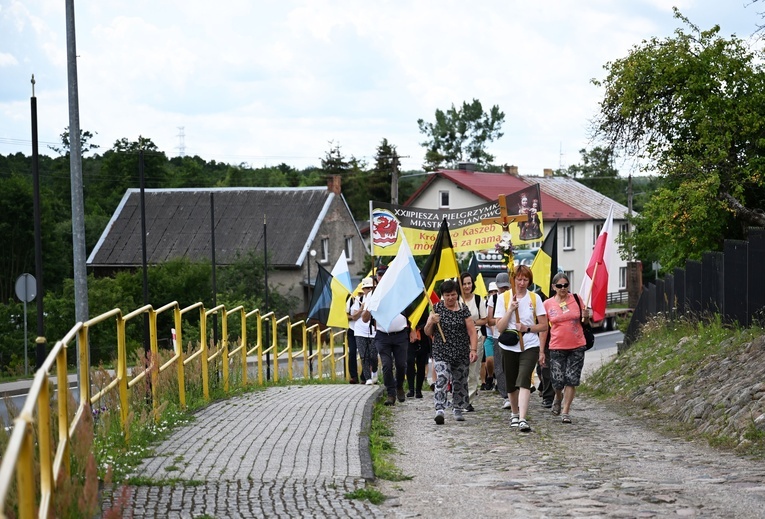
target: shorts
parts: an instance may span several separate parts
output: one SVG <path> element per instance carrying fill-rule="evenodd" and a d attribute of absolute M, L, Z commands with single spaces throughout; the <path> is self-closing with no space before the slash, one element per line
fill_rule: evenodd
<path fill-rule="evenodd" d="M 494 356 L 494 343 L 495 339 L 492 337 L 486 337 L 484 341 L 484 353 L 486 357 L 493 356 Z"/>
<path fill-rule="evenodd" d="M 508 350 L 503 350 L 502 355 L 503 365 L 507 387 L 507 392 L 512 393 L 520 387 L 531 389 L 532 373 L 534 372 L 539 356 L 539 347 L 533 347 L 527 349 L 522 352 L 516 352 Z"/>
<path fill-rule="evenodd" d="M 579 386 L 585 358 L 585 346 L 573 349 L 557 350 L 549 350 L 549 362 L 553 388 L 557 390 L 561 390 L 568 386 L 574 387 Z"/>

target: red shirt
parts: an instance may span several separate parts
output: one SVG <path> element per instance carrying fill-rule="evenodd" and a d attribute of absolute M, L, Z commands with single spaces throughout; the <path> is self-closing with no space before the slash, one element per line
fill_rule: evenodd
<path fill-rule="evenodd" d="M 584 346 L 586 342 L 581 325 L 581 312 L 573 295 L 569 293 L 564 303 L 558 303 L 555 296 L 545 300 L 544 304 L 551 328 L 549 345 L 550 349 L 560 350 L 573 349 Z"/>

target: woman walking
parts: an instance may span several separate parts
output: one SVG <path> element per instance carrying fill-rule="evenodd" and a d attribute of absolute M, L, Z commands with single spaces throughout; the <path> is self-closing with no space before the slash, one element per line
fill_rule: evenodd
<path fill-rule="evenodd" d="M 468 308 L 459 302 L 457 282 L 447 279 L 441 286 L 442 301 L 436 304 L 429 315 L 424 328 L 425 333 L 433 338 L 432 353 L 435 366 L 436 378 L 434 402 L 436 413 L 434 420 L 439 425 L 444 423 L 444 412 L 447 400 L 446 391 L 447 382 L 452 379 L 453 401 L 453 413 L 456 421 L 464 421 L 463 410 L 468 406 L 468 395 L 467 382 L 469 365 L 477 359 L 475 326 Z"/>
<path fill-rule="evenodd" d="M 466 409 L 469 412 L 475 411 L 472 404 L 478 396 L 480 382 L 481 364 L 484 354 L 484 341 L 485 337 L 480 333 L 481 326 L 485 326 L 488 321 L 486 309 L 480 297 L 473 292 L 475 287 L 473 276 L 468 272 L 463 272 L 460 276 L 461 289 L 460 302 L 466 305 L 470 312 L 472 321 L 476 331 L 477 340 L 476 344 L 477 348 L 477 360 L 469 365 L 468 384 L 468 404 Z"/>
<path fill-rule="evenodd" d="M 511 406 L 511 416 L 510 427 L 522 432 L 530 432 L 531 428 L 527 421 L 527 414 L 530 397 L 532 374 L 538 361 L 544 364 L 544 351 L 540 346 L 540 332 L 542 342 L 546 339 L 548 324 L 544 306 L 537 294 L 527 291 L 528 287 L 533 281 L 533 275 L 529 267 L 521 265 L 516 271 L 514 293 L 507 292 L 505 298 L 507 311 L 496 324 L 500 332 L 499 347 L 503 350 L 502 356 L 508 396 Z M 521 350 L 520 337 L 522 337 L 523 348 Z"/>
<path fill-rule="evenodd" d="M 372 278 L 368 277 L 362 280 L 362 286 L 363 294 L 357 298 L 349 313 L 350 317 L 354 320 L 354 333 L 358 351 L 362 363 L 361 382 L 370 385 L 377 383 L 378 356 L 374 343 L 376 332 L 375 326 L 371 321 L 366 323 L 361 318 L 365 299 L 369 296 L 374 284 Z"/>
<path fill-rule="evenodd" d="M 552 415 L 560 415 L 563 423 L 571 424 L 570 408 L 576 393 L 576 388 L 579 384 L 584 363 L 586 342 L 582 327 L 582 319 L 589 320 L 589 311 L 582 307 L 578 297 L 569 292 L 570 281 L 564 273 L 558 273 L 553 278 L 552 285 L 555 295 L 544 302 L 550 324 L 549 359 L 553 386 L 555 393 L 552 409 Z"/>

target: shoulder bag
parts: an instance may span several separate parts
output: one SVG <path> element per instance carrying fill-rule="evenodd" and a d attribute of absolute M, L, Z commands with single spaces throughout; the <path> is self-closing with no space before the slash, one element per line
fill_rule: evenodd
<path fill-rule="evenodd" d="M 580 321 L 583 331 L 584 336 L 586 341 L 585 347 L 585 351 L 591 349 L 594 345 L 594 334 L 591 325 L 582 321 L 580 317 Z M 582 308 L 579 298 L 577 294 L 573 294 L 576 302 L 579 307 L 580 311 L 580 316 L 584 314 L 583 313 Z"/>

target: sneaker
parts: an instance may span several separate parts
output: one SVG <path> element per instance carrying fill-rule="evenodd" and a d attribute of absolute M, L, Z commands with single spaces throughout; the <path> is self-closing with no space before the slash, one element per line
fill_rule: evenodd
<path fill-rule="evenodd" d="M 513 428 L 517 428 L 519 424 L 520 418 L 519 420 L 519 415 L 511 414 L 510 423 L 510 427 Z"/>
<path fill-rule="evenodd" d="M 412 398 L 416 395 L 415 394 L 414 390 L 411 389 L 406 393 L 406 397 L 408 398 Z"/>
<path fill-rule="evenodd" d="M 376 384 L 378 381 L 378 376 L 377 372 L 372 372 L 372 378 L 371 376 L 372 384 Z"/>
<path fill-rule="evenodd" d="M 453 403 L 451 401 L 447 401 L 446 406 L 447 408 L 451 408 L 453 407 Z"/>
<path fill-rule="evenodd" d="M 549 409 L 552 408 L 553 404 L 553 400 L 544 400 L 541 407 Z"/>
<path fill-rule="evenodd" d="M 398 388 L 397 391 L 397 397 L 399 402 L 405 402 L 406 399 L 404 390 L 402 389 L 404 388 Z"/>
<path fill-rule="evenodd" d="M 461 409 L 455 408 L 453 411 L 454 417 L 456 421 L 465 421 L 463 414 Z"/>
<path fill-rule="evenodd" d="M 442 410 L 437 410 L 434 419 L 436 424 L 440 425 L 444 424 L 444 411 Z"/>
<path fill-rule="evenodd" d="M 358 382 L 356 378 L 352 378 L 349 380 L 349 384 L 358 384 Z"/>
<path fill-rule="evenodd" d="M 483 391 L 487 390 L 486 389 L 486 384 L 484 383 L 483 382 L 480 386 L 480 390 Z"/>
<path fill-rule="evenodd" d="M 423 398 L 423 394 L 421 390 L 419 389 L 418 388 L 415 392 L 415 398 L 421 399 Z"/>
<path fill-rule="evenodd" d="M 366 380 L 365 385 L 373 385 L 374 383 L 371 378 Z"/>
<path fill-rule="evenodd" d="M 531 432 L 531 428 L 527 422 L 526 420 L 520 420 L 518 426 L 518 430 L 521 432 Z"/>
<path fill-rule="evenodd" d="M 510 409 L 512 408 L 511 404 L 509 400 L 506 400 L 503 402 L 502 409 Z"/>
<path fill-rule="evenodd" d="M 466 412 L 474 412 L 475 410 L 472 404 L 468 404 L 468 405 L 465 409 Z"/>
<path fill-rule="evenodd" d="M 389 395 L 384 403 L 385 406 L 394 406 L 396 402 L 396 398 L 395 396 L 391 396 Z"/>

